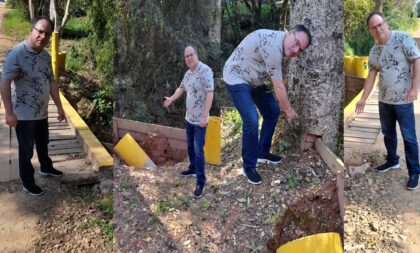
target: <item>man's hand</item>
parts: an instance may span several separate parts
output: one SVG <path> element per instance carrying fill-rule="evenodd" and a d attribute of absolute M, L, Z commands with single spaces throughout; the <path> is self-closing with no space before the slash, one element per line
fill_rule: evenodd
<path fill-rule="evenodd" d="M 202 115 L 200 118 L 199 126 L 203 128 L 206 127 L 208 119 L 208 115 Z"/>
<path fill-rule="evenodd" d="M 366 100 L 362 99 L 361 99 L 356 103 L 356 106 L 355 110 L 356 114 L 360 114 L 363 113 L 366 102 Z"/>
<path fill-rule="evenodd" d="M 408 93 L 407 98 L 406 98 L 408 102 L 413 102 L 418 99 L 417 98 L 418 90 L 416 86 L 415 88 L 411 88 Z"/>
<path fill-rule="evenodd" d="M 62 107 L 57 107 L 57 109 L 58 115 L 57 120 L 60 122 L 64 120 L 66 123 L 67 121 L 67 119 L 66 119 L 64 111 Z"/>
<path fill-rule="evenodd" d="M 12 111 L 13 112 L 6 113 L 5 118 L 6 124 L 10 126 L 11 127 L 16 127 L 17 122 L 17 118 L 15 113 Z"/>
<path fill-rule="evenodd" d="M 173 100 L 172 101 L 171 97 L 164 97 L 165 99 L 164 104 L 163 102 L 164 107 L 168 107 L 172 104 Z"/>
<path fill-rule="evenodd" d="M 295 112 L 293 108 L 288 109 L 290 110 L 285 111 L 286 119 L 289 124 L 291 124 L 297 117 L 298 119 L 298 114 Z"/>

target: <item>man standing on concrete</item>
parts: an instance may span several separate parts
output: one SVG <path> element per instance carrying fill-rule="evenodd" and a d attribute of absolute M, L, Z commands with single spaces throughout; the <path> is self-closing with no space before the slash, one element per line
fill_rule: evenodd
<path fill-rule="evenodd" d="M 279 163 L 281 158 L 268 152 L 271 146 L 272 138 L 281 110 L 285 113 L 288 122 L 293 121 L 297 116 L 289 101 L 286 90 L 287 80 L 283 78 L 282 69 L 282 61 L 284 57 L 296 57 L 306 49 L 311 43 L 311 35 L 307 28 L 302 25 L 297 25 L 290 31 L 286 32 L 263 29 L 255 31 L 247 36 L 238 46 L 231 55 L 225 64 L 223 72 L 223 77 L 226 84 L 225 86 L 231 98 L 243 121 L 242 148 L 243 174 L 250 184 L 261 184 L 261 178 L 256 169 L 257 162 L 272 163 Z M 258 136 L 258 114 L 256 109 L 257 107 L 263 118 L 260 136 Z M 275 98 L 265 83 L 270 80 L 273 84 Z"/>
<path fill-rule="evenodd" d="M 356 113 L 362 113 L 367 100 L 372 89 L 378 72 L 380 73 L 378 85 L 379 87 L 379 108 L 381 127 L 387 152 L 386 163 L 376 168 L 378 172 L 385 172 L 391 169 L 396 169 L 400 167 L 399 160 L 397 153 L 397 142 L 396 121 L 400 125 L 400 129 L 403 136 L 406 160 L 409 175 L 409 179 L 407 185 L 407 189 L 414 190 L 418 188 L 420 170 L 418 145 L 416 135 L 414 111 L 413 101 L 417 100 L 418 86 L 420 79 L 420 53 L 415 42 L 407 33 L 398 31 L 391 31 L 388 26 L 387 22 L 381 13 L 370 13 L 367 19 L 367 23 L 371 36 L 375 39 L 376 43 L 370 51 L 369 56 L 369 73 L 367 78 L 364 83 L 364 91 L 361 98 L 356 105 Z"/>
<path fill-rule="evenodd" d="M 206 180 L 205 173 L 205 168 L 204 149 L 206 130 L 210 109 L 212 104 L 214 85 L 213 73 L 210 67 L 199 61 L 196 50 L 191 46 L 187 46 L 184 51 L 184 56 L 185 62 L 189 69 L 185 74 L 180 86 L 176 90 L 170 97 L 165 97 L 164 106 L 167 107 L 178 98 L 186 91 L 186 109 L 185 122 L 188 150 L 190 163 L 189 168 L 180 174 L 184 176 L 197 176 L 197 183 L 193 195 L 198 198 L 202 196 L 203 191 Z"/>
<path fill-rule="evenodd" d="M 33 155 L 33 149 L 35 143 L 40 165 L 40 175 L 45 176 L 60 176 L 64 173 L 53 168 L 52 161 L 48 155 L 48 144 L 49 140 L 48 123 L 48 103 L 50 94 L 57 107 L 59 121 L 65 120 L 65 116 L 59 96 L 59 92 L 53 76 L 50 56 L 44 48 L 48 45 L 53 29 L 53 25 L 50 19 L 43 17 L 38 17 L 33 20 L 30 34 L 27 39 L 13 47 L 6 55 L 1 83 L 1 95 L 4 103 L 6 124 L 11 127 L 15 127 L 19 146 L 19 171 L 23 186 L 23 190 L 32 195 L 39 195 L 43 194 L 42 189 L 35 184 L 34 175 L 34 169 L 31 163 L 31 159 Z"/>

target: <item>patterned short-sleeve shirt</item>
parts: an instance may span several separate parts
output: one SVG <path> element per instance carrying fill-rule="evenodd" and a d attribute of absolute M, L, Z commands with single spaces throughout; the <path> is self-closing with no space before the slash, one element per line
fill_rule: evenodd
<path fill-rule="evenodd" d="M 224 65 L 223 74 L 223 78 L 226 83 L 230 85 L 245 83 L 255 87 L 262 85 L 266 81 L 271 79 L 278 80 L 283 80 L 282 70 L 283 48 L 283 43 L 286 32 L 265 29 L 261 29 L 253 32 L 244 38 L 231 55 Z"/>
<path fill-rule="evenodd" d="M 8 80 L 12 80 L 12 100 L 13 108 L 18 120 L 35 120 L 46 119 L 48 116 L 48 105 L 50 90 L 50 83 L 55 79 L 52 72 L 51 59 L 47 51 L 43 50 L 39 53 L 35 52 L 30 46 L 26 39 L 9 50 L 6 56 L 3 68 L 2 78 Z"/>
<path fill-rule="evenodd" d="M 370 51 L 369 56 L 369 69 L 375 69 L 379 71 L 379 98 L 378 96 L 379 101 L 390 104 L 403 104 L 407 103 L 406 97 L 407 99 L 408 92 L 412 85 L 412 61 L 419 57 L 420 57 L 420 53 L 415 41 L 405 32 L 392 31 L 391 37 L 385 45 L 380 45 L 376 44 Z"/>
<path fill-rule="evenodd" d="M 186 91 L 186 113 L 185 118 L 189 123 L 193 124 L 198 125 L 200 121 L 200 118 L 204 110 L 207 93 L 214 90 L 214 84 L 213 73 L 210 67 L 203 63 L 199 62 L 194 72 L 188 70 L 185 74 L 180 86 L 182 88 Z"/>

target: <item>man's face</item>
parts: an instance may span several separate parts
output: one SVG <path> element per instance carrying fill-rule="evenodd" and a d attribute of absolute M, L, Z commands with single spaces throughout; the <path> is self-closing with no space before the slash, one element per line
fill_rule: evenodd
<path fill-rule="evenodd" d="M 368 24 L 369 30 L 370 33 L 373 38 L 380 43 L 383 43 L 387 41 L 390 31 L 387 23 L 381 16 L 377 15 L 373 15 L 369 20 Z"/>
<path fill-rule="evenodd" d="M 198 59 L 197 55 L 195 51 L 192 47 L 187 47 L 184 52 L 184 57 L 186 65 L 187 65 L 190 70 L 194 70 L 196 67 L 198 63 Z"/>
<path fill-rule="evenodd" d="M 28 39 L 30 43 L 34 50 L 39 51 L 40 51 L 45 47 L 48 45 L 52 32 L 52 28 L 47 20 L 43 19 L 40 19 L 34 26 L 31 30 L 31 32 Z"/>
<path fill-rule="evenodd" d="M 287 33 L 284 40 L 284 55 L 287 57 L 295 57 L 302 53 L 308 46 L 309 42 L 309 38 L 305 32 L 297 32 L 292 30 Z"/>

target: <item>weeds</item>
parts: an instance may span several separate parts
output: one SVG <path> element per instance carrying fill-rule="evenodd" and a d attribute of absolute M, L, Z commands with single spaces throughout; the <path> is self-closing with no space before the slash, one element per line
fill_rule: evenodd
<path fill-rule="evenodd" d="M 273 211 L 270 216 L 264 223 L 267 224 L 273 224 L 279 219 L 280 215 L 280 211 L 279 209 L 274 211 Z"/>
<path fill-rule="evenodd" d="M 263 246 L 259 245 L 258 245 L 253 241 L 246 247 L 248 248 L 250 253 L 258 253 L 262 251 L 263 250 Z"/>
<path fill-rule="evenodd" d="M 101 211 L 105 214 L 111 216 L 113 215 L 113 199 L 112 194 L 111 196 L 102 198 L 99 202 L 99 206 L 98 206 Z"/>
<path fill-rule="evenodd" d="M 220 213 L 220 218 L 222 223 L 225 223 L 227 218 L 228 218 L 230 214 L 229 213 L 226 209 L 223 209 Z"/>
<path fill-rule="evenodd" d="M 297 175 L 293 174 L 289 174 L 288 172 L 287 177 L 287 183 L 290 188 L 295 189 L 299 184 L 302 179 L 302 177 L 300 175 L 296 174 Z"/>
<path fill-rule="evenodd" d="M 283 141 L 279 141 L 278 144 L 278 149 L 279 153 L 281 153 L 285 151 L 285 150 L 291 146 L 291 144 L 286 141 L 282 140 Z"/>
<path fill-rule="evenodd" d="M 94 199 L 93 193 L 91 187 L 89 186 L 83 186 L 79 188 L 79 193 L 81 198 L 86 202 L 92 202 Z"/>
<path fill-rule="evenodd" d="M 13 9 L 8 12 L 8 13 L 5 18 L 4 23 L 4 30 L 6 35 L 16 37 L 23 38 L 29 33 L 31 26 L 30 22 L 28 22 L 25 18 L 23 10 L 19 9 Z"/>
<path fill-rule="evenodd" d="M 167 212 L 169 209 L 169 203 L 165 200 L 160 200 L 156 207 L 156 212 L 159 214 Z"/>
<path fill-rule="evenodd" d="M 199 207 L 201 210 L 206 210 L 210 208 L 211 206 L 209 202 L 204 199 L 200 202 Z"/>
<path fill-rule="evenodd" d="M 126 190 L 132 187 L 132 183 L 129 181 L 126 180 L 121 183 L 121 187 Z"/>

